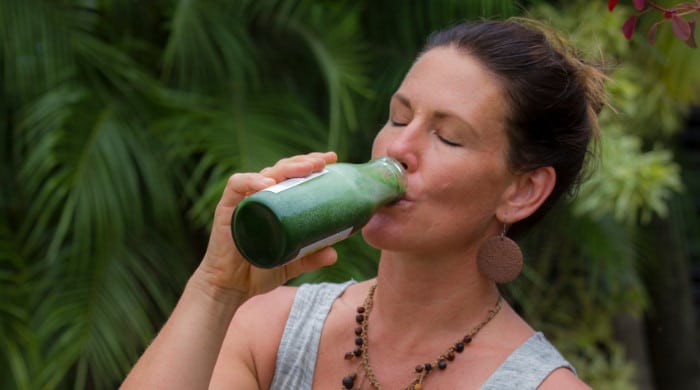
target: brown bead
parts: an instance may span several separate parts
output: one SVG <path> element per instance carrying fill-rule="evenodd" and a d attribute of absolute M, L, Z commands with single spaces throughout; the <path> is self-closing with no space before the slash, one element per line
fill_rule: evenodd
<path fill-rule="evenodd" d="M 422 385 L 419 383 L 418 383 L 414 385 L 413 388 L 415 390 L 422 390 Z"/>
<path fill-rule="evenodd" d="M 463 342 L 466 344 L 470 344 L 472 341 L 472 336 L 468 335 L 466 335 L 465 337 L 464 335 Z"/>
<path fill-rule="evenodd" d="M 415 371 L 418 373 L 420 373 L 424 370 L 424 366 L 422 365 L 418 365 L 415 367 Z"/>
<path fill-rule="evenodd" d="M 347 360 L 351 360 L 354 356 L 353 352 L 346 352 L 344 356 L 344 359 Z"/>
<path fill-rule="evenodd" d="M 355 333 L 358 337 L 359 336 L 362 334 L 362 327 L 359 327 L 359 326 L 355 328 Z"/>
<path fill-rule="evenodd" d="M 362 322 L 363 324 L 364 318 L 365 318 L 363 314 L 357 314 L 356 317 L 356 322 L 361 324 Z"/>
<path fill-rule="evenodd" d="M 360 306 L 358 307 L 357 307 L 356 311 L 361 314 L 365 312 L 366 309 L 364 307 Z"/>

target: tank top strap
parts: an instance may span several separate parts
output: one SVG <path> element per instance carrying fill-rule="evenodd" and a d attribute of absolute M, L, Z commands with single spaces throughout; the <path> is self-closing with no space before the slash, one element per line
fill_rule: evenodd
<path fill-rule="evenodd" d="M 535 389 L 555 370 L 559 368 L 567 368 L 576 373 L 573 367 L 544 336 L 541 332 L 537 332 L 511 354 L 481 387 L 482 390 L 492 390 L 515 389 L 522 390 Z"/>
<path fill-rule="evenodd" d="M 300 286 L 296 293 L 288 319 L 284 329 L 277 355 L 275 371 L 270 388 L 271 390 L 292 389 L 304 390 L 311 389 L 312 385 L 321 333 L 326 318 L 334 301 L 347 287 L 355 282 L 349 281 L 341 284 L 331 283 L 305 284 Z"/>

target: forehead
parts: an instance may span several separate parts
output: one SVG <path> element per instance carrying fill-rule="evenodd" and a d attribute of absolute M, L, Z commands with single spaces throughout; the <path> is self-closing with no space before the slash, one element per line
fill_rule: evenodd
<path fill-rule="evenodd" d="M 505 111 L 505 102 L 503 89 L 500 80 L 479 61 L 471 55 L 452 47 L 437 47 L 426 52 L 418 58 L 409 71 L 399 88 L 401 95 L 407 96 L 411 103 L 431 111 L 448 111 L 464 115 L 470 115 L 478 113 L 503 121 Z"/>

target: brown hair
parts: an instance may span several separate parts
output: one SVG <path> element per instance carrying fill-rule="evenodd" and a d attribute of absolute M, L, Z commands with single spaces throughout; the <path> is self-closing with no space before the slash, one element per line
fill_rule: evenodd
<path fill-rule="evenodd" d="M 465 22 L 432 34 L 428 39 L 422 53 L 436 47 L 453 46 L 474 57 L 501 80 L 503 88 L 508 100 L 509 113 L 505 124 L 509 147 L 507 154 L 508 165 L 514 172 L 522 172 L 552 165 L 556 173 L 556 183 L 552 193 L 542 206 L 530 217 L 514 225 L 511 230 L 511 235 L 517 235 L 530 227 L 544 215 L 562 195 L 573 193 L 579 184 L 584 165 L 590 153 L 589 146 L 598 133 L 597 115 L 605 104 L 605 76 L 600 69 L 581 60 L 575 51 L 555 34 L 536 22 L 523 19 L 511 19 L 502 21 Z"/>

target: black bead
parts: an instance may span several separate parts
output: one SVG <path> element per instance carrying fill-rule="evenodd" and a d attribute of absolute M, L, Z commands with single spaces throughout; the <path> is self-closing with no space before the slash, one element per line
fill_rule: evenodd
<path fill-rule="evenodd" d="M 433 367 L 431 363 L 425 363 L 425 365 L 424 366 L 426 371 L 430 371 Z"/>
<path fill-rule="evenodd" d="M 342 379 L 342 383 L 344 388 L 347 389 L 352 389 L 353 386 L 355 381 L 355 374 L 354 374 L 347 376 Z"/>
<path fill-rule="evenodd" d="M 460 353 L 463 352 L 465 346 L 464 343 L 460 342 L 459 342 L 454 345 L 455 351 L 460 352 Z"/>
<path fill-rule="evenodd" d="M 361 337 L 357 337 L 355 340 L 355 344 L 358 346 L 362 346 L 363 344 L 363 339 Z"/>
<path fill-rule="evenodd" d="M 447 366 L 447 362 L 445 360 L 441 359 L 442 360 L 439 360 L 437 364 L 440 369 L 445 369 Z"/>
<path fill-rule="evenodd" d="M 363 314 L 357 314 L 356 317 L 356 322 L 361 323 L 363 322 L 365 317 L 364 316 Z"/>
<path fill-rule="evenodd" d="M 356 357 L 360 357 L 362 354 L 362 350 L 359 348 L 355 348 L 353 352 Z"/>

